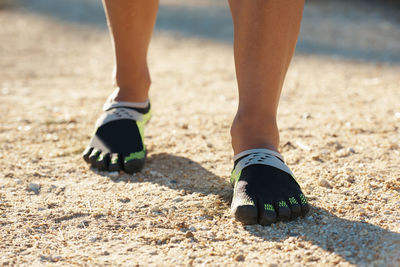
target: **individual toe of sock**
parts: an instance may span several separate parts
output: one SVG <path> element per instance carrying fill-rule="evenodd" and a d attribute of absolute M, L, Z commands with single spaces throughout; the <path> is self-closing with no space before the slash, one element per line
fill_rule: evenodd
<path fill-rule="evenodd" d="M 277 216 L 278 220 L 283 221 L 287 221 L 291 218 L 292 214 L 291 210 L 285 200 L 281 199 L 282 200 L 277 201 L 275 205 L 276 207 L 277 212 Z"/>
<path fill-rule="evenodd" d="M 247 182 L 239 181 L 236 187 L 233 198 L 232 203 L 231 209 L 236 219 L 242 223 L 247 225 L 252 224 L 256 224 L 258 221 L 258 209 L 256 205 L 256 201 L 247 190 Z"/>
<path fill-rule="evenodd" d="M 96 162 L 98 157 L 101 153 L 101 151 L 97 149 L 93 149 L 90 155 L 89 156 L 89 163 L 93 165 L 94 166 L 96 166 Z"/>
<path fill-rule="evenodd" d="M 277 214 L 274 205 L 273 206 L 272 202 L 263 202 L 259 207 L 259 223 L 262 225 L 271 225 L 271 224 L 276 222 L 277 220 Z"/>
<path fill-rule="evenodd" d="M 90 162 L 89 158 L 91 153 L 93 149 L 93 147 L 87 147 L 83 153 L 83 158 L 87 163 L 91 163 Z"/>
<path fill-rule="evenodd" d="M 301 212 L 300 214 L 301 216 L 305 216 L 309 211 L 311 207 L 310 204 L 309 204 L 307 199 L 303 193 L 300 193 L 299 197 L 298 197 L 300 204 L 301 208 Z"/>
<path fill-rule="evenodd" d="M 297 199 L 293 196 L 288 198 L 288 202 L 290 206 L 291 212 L 291 219 L 294 219 L 300 216 L 301 212 L 301 207 Z"/>
<path fill-rule="evenodd" d="M 142 170 L 144 166 L 144 159 L 136 159 L 134 160 L 125 161 L 124 163 L 124 167 L 123 167 L 125 172 L 130 174 L 138 172 Z"/>
<path fill-rule="evenodd" d="M 110 156 L 110 161 L 108 166 L 108 170 L 112 172 L 116 171 L 120 171 L 122 168 L 121 169 L 122 163 L 122 157 L 117 153 L 112 153 Z"/>
<path fill-rule="evenodd" d="M 97 159 L 96 164 L 97 169 L 101 171 L 105 171 L 108 170 L 108 167 L 110 159 L 110 154 L 104 152 L 100 154 Z"/>
<path fill-rule="evenodd" d="M 258 211 L 255 205 L 243 205 L 236 207 L 236 210 L 234 211 L 235 219 L 244 224 L 247 225 L 257 224 L 258 220 Z"/>
<path fill-rule="evenodd" d="M 123 163 L 123 168 L 126 173 L 133 173 L 141 171 L 143 169 L 145 161 L 146 153 L 145 151 L 139 151 L 141 152 L 136 152 L 132 153 L 124 158 Z"/>

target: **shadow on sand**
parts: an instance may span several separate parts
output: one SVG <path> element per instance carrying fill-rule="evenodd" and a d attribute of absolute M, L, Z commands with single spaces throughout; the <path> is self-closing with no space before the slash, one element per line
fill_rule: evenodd
<path fill-rule="evenodd" d="M 394 246 L 388 246 L 388 242 L 393 242 L 397 244 L 400 242 L 400 234 L 393 232 L 363 221 L 352 221 L 338 217 L 328 211 L 313 204 L 311 211 L 306 218 L 301 218 L 291 222 L 275 224 L 272 227 L 266 226 L 271 231 L 254 231 L 254 228 L 250 227 L 245 228 L 248 232 L 266 241 L 278 242 L 283 241 L 290 237 L 298 237 L 313 244 L 326 251 L 331 252 L 343 258 L 350 263 L 357 265 L 366 259 L 372 260 L 380 255 L 389 255 L 386 260 L 387 266 L 395 266 L 399 259 Z M 229 206 L 232 195 L 232 189 L 228 180 L 217 176 L 203 167 L 199 164 L 187 158 L 163 153 L 159 154 L 153 154 L 148 158 L 145 173 L 169 174 L 166 179 L 156 179 L 146 178 L 145 181 L 168 187 L 177 190 L 183 190 L 188 194 L 195 192 L 201 193 L 205 195 L 211 194 L 218 195 Z M 128 175 L 123 175 L 113 182 L 140 182 Z M 366 255 L 365 247 L 376 249 L 376 255 Z M 195 181 L 200 177 L 202 178 L 202 182 Z M 301 230 L 296 227 L 300 224 L 302 225 Z M 185 174 L 191 173 L 186 177 L 182 176 Z M 214 186 L 216 181 L 219 186 Z M 335 224 L 335 229 L 330 226 Z"/>
<path fill-rule="evenodd" d="M 395 63 L 400 64 L 400 47 L 398 40 L 399 33 L 398 26 L 400 19 L 399 5 L 388 6 L 378 1 L 364 1 L 357 3 L 353 2 L 344 3 L 339 11 L 334 9 L 327 1 L 307 1 L 302 26 L 302 30 L 297 48 L 297 53 L 321 55 L 346 59 L 351 59 L 374 62 Z M 233 27 L 228 5 L 226 0 L 207 1 L 203 0 L 192 0 L 185 4 L 170 4 L 161 2 L 156 28 L 156 32 L 163 32 L 191 37 L 207 39 L 219 42 L 231 44 L 233 37 Z M 60 0 L 18 0 L 19 8 L 26 11 L 54 18 L 64 22 L 95 27 L 106 31 L 106 25 L 103 8 L 99 0 L 70 0 L 66 1 Z M 396 29 L 393 33 L 392 29 Z M 376 44 L 377 40 L 380 44 Z"/>

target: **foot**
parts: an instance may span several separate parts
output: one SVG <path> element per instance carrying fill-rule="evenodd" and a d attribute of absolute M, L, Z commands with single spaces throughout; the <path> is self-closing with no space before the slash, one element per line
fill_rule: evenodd
<path fill-rule="evenodd" d="M 300 216 L 304 216 L 310 208 L 306 198 L 302 192 L 291 171 L 285 164 L 281 155 L 277 152 L 267 149 L 252 149 L 241 152 L 235 156 L 235 163 L 231 177 L 231 181 L 234 191 L 231 208 L 236 219 L 244 224 L 254 224 L 269 225 L 278 221 L 283 221 L 292 220 Z"/>
<path fill-rule="evenodd" d="M 95 133 L 83 154 L 83 159 L 94 167 L 101 171 L 124 171 L 127 173 L 133 173 L 142 170 L 145 162 L 146 154 L 146 147 L 144 143 L 144 126 L 151 117 L 150 105 L 148 101 L 143 103 L 123 102 L 114 101 L 104 105 L 104 112 L 97 121 Z"/>

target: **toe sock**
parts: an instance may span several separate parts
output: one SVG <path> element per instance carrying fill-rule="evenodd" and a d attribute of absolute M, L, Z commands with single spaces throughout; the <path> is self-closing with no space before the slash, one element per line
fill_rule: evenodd
<path fill-rule="evenodd" d="M 278 152 L 266 149 L 252 149 L 240 153 L 234 157 L 235 163 L 231 176 L 231 183 L 234 188 L 234 191 L 231 209 L 237 220 L 245 224 L 257 224 L 268 225 L 277 221 L 287 221 L 304 215 L 309 211 L 310 207 L 293 174 L 286 164 L 284 163 L 283 158 Z"/>
<path fill-rule="evenodd" d="M 144 143 L 144 126 L 151 116 L 150 104 L 142 105 L 137 105 L 137 103 L 125 102 L 115 102 L 115 101 L 104 106 L 104 112 L 97 121 L 94 134 L 83 154 L 83 159 L 94 167 L 102 171 L 124 171 L 128 173 L 138 172 L 143 168 L 146 156 L 146 147 Z"/>

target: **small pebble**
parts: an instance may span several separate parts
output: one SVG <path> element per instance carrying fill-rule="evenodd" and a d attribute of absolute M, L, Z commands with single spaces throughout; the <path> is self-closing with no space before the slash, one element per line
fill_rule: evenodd
<path fill-rule="evenodd" d="M 54 257 L 50 255 L 51 256 L 40 255 L 40 260 L 43 261 L 53 262 L 57 262 L 61 260 L 61 256 L 56 256 Z"/>
<path fill-rule="evenodd" d="M 308 146 L 299 141 L 296 141 L 296 144 L 302 149 L 306 151 L 311 151 L 311 148 Z"/>
<path fill-rule="evenodd" d="M 323 161 L 318 155 L 314 155 L 313 157 L 312 155 L 312 159 L 315 161 L 323 162 Z"/>
<path fill-rule="evenodd" d="M 161 212 L 160 208 L 157 206 L 156 206 L 152 208 L 151 211 L 152 212 Z"/>
<path fill-rule="evenodd" d="M 131 201 L 130 198 L 126 197 L 127 198 L 118 199 L 118 201 L 120 201 L 122 203 L 129 203 Z"/>
<path fill-rule="evenodd" d="M 353 153 L 357 152 L 353 149 L 355 148 L 350 147 L 349 149 L 348 147 L 348 151 L 352 153 Z"/>
<path fill-rule="evenodd" d="M 80 228 L 85 228 L 89 226 L 89 221 L 83 221 L 79 224 L 78 225 L 77 227 Z"/>
<path fill-rule="evenodd" d="M 154 207 L 151 209 L 151 213 L 155 215 L 161 215 L 162 213 L 161 209 L 158 207 Z"/>
<path fill-rule="evenodd" d="M 174 198 L 173 202 L 177 202 L 176 203 L 184 201 L 183 200 L 183 198 L 179 197 L 175 199 Z"/>
<path fill-rule="evenodd" d="M 150 253 L 148 254 L 153 255 L 157 255 L 157 251 L 155 250 L 153 250 L 148 252 Z"/>
<path fill-rule="evenodd" d="M 194 236 L 192 232 L 190 231 L 186 232 L 186 236 L 185 234 L 186 238 L 193 238 Z"/>
<path fill-rule="evenodd" d="M 242 255 L 238 255 L 234 258 L 236 259 L 234 260 L 239 262 L 240 261 L 244 261 L 245 259 L 246 258 Z"/>
<path fill-rule="evenodd" d="M 320 179 L 319 181 L 319 185 L 326 188 L 330 188 L 331 189 L 332 187 L 329 182 L 325 179 Z"/>
<path fill-rule="evenodd" d="M 41 188 L 40 184 L 32 183 L 31 182 L 28 186 L 28 191 L 32 191 L 36 194 L 38 195 L 40 191 L 40 187 Z"/>
<path fill-rule="evenodd" d="M 336 154 L 337 157 L 345 157 L 349 156 L 350 153 L 354 153 L 350 151 L 345 149 L 341 149 L 337 151 Z"/>
<path fill-rule="evenodd" d="M 93 243 L 97 241 L 97 237 L 95 236 L 91 236 L 93 237 L 89 237 L 88 240 Z"/>

